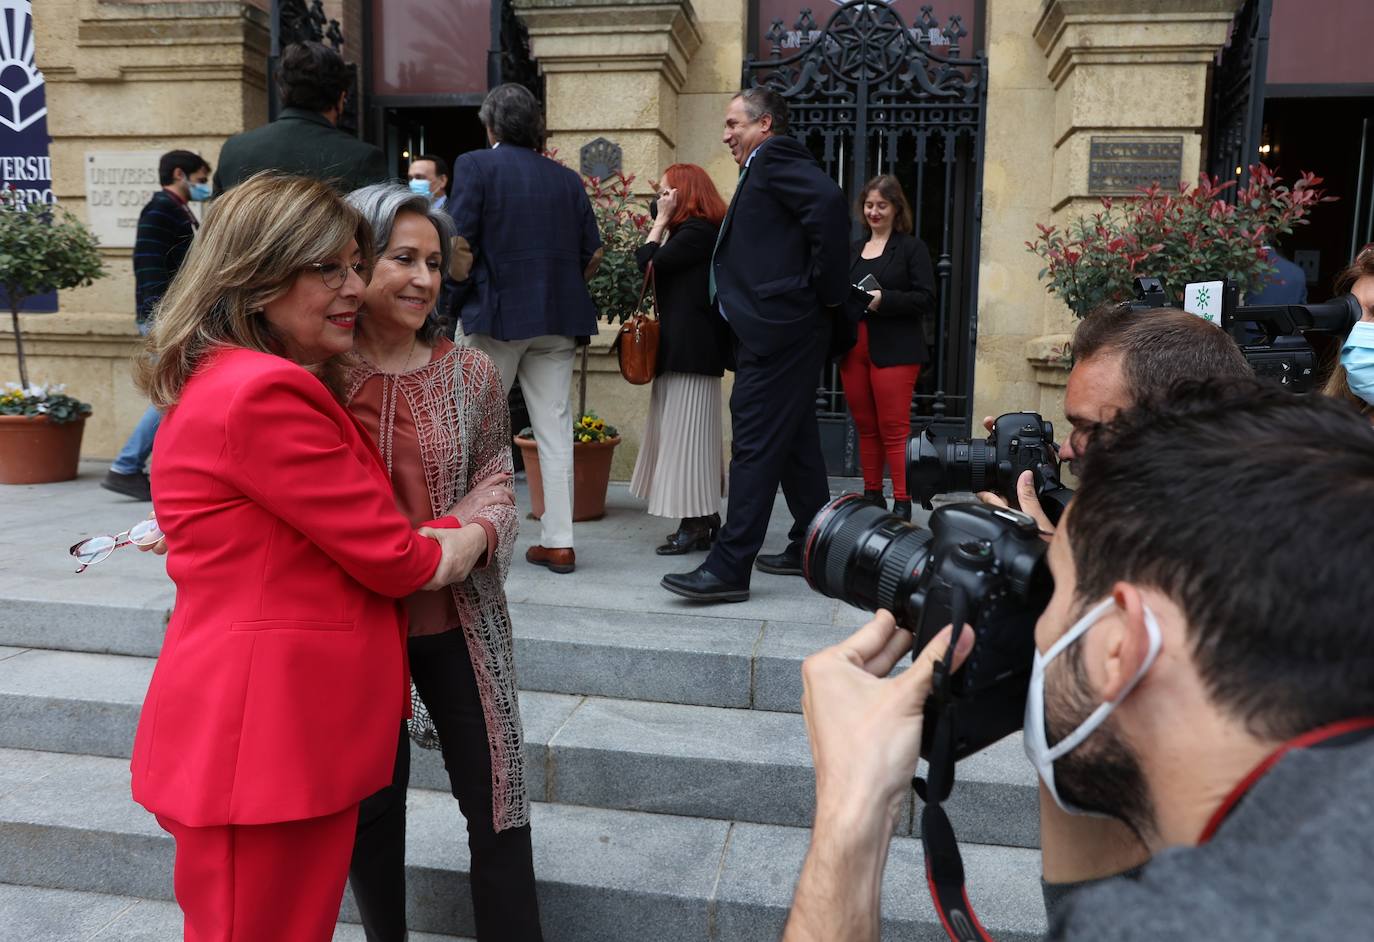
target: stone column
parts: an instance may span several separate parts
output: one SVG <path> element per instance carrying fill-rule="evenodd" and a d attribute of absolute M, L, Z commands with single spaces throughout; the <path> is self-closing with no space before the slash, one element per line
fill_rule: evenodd
<path fill-rule="evenodd" d="M 1062 422 L 1063 347 L 1075 323 L 1067 307 L 1046 292 L 1036 276 L 1042 264 L 1022 244 L 1035 236 L 1034 222 L 1059 225 L 1099 206 L 1089 186 L 1089 157 L 1093 138 L 1124 136 L 1146 141 L 1182 142 L 1178 179 L 1195 181 L 1200 164 L 1210 65 L 1225 42 L 1238 0 L 1170 0 L 1144 5 L 1135 0 L 1048 0 L 1036 14 L 1021 0 L 988 0 L 990 69 L 988 138 L 980 290 L 980 322 L 975 417 L 1035 407 L 1059 426 Z"/>
<path fill-rule="evenodd" d="M 516 11 L 529 29 L 532 56 L 537 60 L 546 80 L 546 116 L 550 147 L 558 149 L 561 160 L 577 169 L 579 148 L 597 137 L 605 137 L 622 148 L 624 173 L 638 176 L 637 190 L 647 190 L 648 178 L 675 160 L 678 129 L 678 96 L 686 81 L 688 64 L 702 42 L 692 0 L 515 0 Z"/>

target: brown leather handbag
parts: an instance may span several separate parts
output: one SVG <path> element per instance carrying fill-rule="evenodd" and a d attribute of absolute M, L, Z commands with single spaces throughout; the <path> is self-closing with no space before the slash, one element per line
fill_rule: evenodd
<path fill-rule="evenodd" d="M 653 266 L 651 262 L 647 268 L 636 312 L 623 323 L 613 345 L 617 350 L 620 372 L 627 382 L 636 385 L 648 384 L 655 378 L 660 335 L 656 287 Z M 639 312 L 643 305 L 645 294 L 651 292 L 651 316 Z"/>

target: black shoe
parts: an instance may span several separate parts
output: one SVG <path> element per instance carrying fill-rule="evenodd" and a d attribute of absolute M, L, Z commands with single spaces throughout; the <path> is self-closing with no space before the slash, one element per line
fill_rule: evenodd
<path fill-rule="evenodd" d="M 678 595 L 695 601 L 710 602 L 741 602 L 749 600 L 750 592 L 747 586 L 729 584 L 701 566 L 691 572 L 666 574 L 661 581 L 662 587 Z"/>
<path fill-rule="evenodd" d="M 666 535 L 664 539 L 672 541 L 680 530 L 693 522 L 709 528 L 709 537 L 712 542 L 718 537 L 721 526 L 721 519 L 718 512 L 704 517 L 692 518 L 684 518 L 678 531 Z"/>
<path fill-rule="evenodd" d="M 100 485 L 104 489 L 141 501 L 147 502 L 151 500 L 150 480 L 146 473 L 138 472 L 131 474 L 120 473 L 113 470 L 109 470 Z"/>
<path fill-rule="evenodd" d="M 689 552 L 710 549 L 713 534 L 709 522 L 709 518 L 699 517 L 697 518 L 684 518 L 678 530 L 669 536 L 666 543 L 656 548 L 655 553 L 662 556 L 685 554 Z"/>
<path fill-rule="evenodd" d="M 912 512 L 912 502 L 909 500 L 894 500 L 892 507 L 892 513 L 902 519 L 908 522 L 911 520 Z"/>
<path fill-rule="evenodd" d="M 803 569 L 800 548 L 793 544 L 788 547 L 783 553 L 770 555 L 760 555 L 756 557 L 755 567 L 762 572 L 779 575 L 803 576 Z"/>
<path fill-rule="evenodd" d="M 863 500 L 887 511 L 887 503 L 881 489 L 877 490 L 866 490 L 862 493 Z"/>

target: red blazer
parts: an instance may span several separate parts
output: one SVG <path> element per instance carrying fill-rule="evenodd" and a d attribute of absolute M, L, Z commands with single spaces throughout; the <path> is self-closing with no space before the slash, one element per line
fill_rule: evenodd
<path fill-rule="evenodd" d="M 391 782 L 398 725 L 410 706 L 403 608 L 396 602 L 427 582 L 441 558 L 438 543 L 418 535 L 398 510 L 383 464 L 370 439 L 316 377 L 284 358 L 230 347 L 208 357 L 161 424 L 153 453 L 153 497 L 159 523 L 169 542 L 168 571 L 177 586 L 175 606 L 139 721 L 132 757 L 133 796 L 144 808 L 189 826 L 268 823 L 327 815 L 346 808 Z"/>

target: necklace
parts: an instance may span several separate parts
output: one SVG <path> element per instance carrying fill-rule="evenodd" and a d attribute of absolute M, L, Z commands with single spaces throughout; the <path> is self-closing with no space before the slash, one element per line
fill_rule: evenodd
<path fill-rule="evenodd" d="M 365 357 L 373 362 L 380 372 L 396 375 L 408 372 L 418 343 L 418 334 L 413 336 L 412 343 L 405 358 L 398 368 L 392 369 L 383 364 L 381 358 L 370 354 L 365 350 L 358 351 Z"/>

